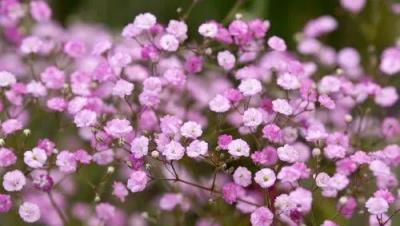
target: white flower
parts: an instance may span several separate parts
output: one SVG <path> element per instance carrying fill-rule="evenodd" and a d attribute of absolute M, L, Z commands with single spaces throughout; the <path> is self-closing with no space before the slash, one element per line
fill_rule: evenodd
<path fill-rule="evenodd" d="M 189 145 L 186 150 L 187 155 L 192 158 L 193 158 L 197 157 L 201 155 L 205 155 L 207 153 L 208 149 L 208 145 L 205 141 L 195 140 L 189 144 Z"/>
<path fill-rule="evenodd" d="M 388 211 L 389 206 L 386 200 L 380 197 L 370 197 L 365 204 L 365 206 L 368 210 L 369 213 L 372 214 L 376 215 L 384 213 Z"/>
<path fill-rule="evenodd" d="M 277 84 L 283 88 L 284 89 L 288 90 L 292 90 L 299 89 L 301 85 L 299 79 L 294 75 L 290 73 L 284 73 L 284 74 L 279 76 L 277 80 Z"/>
<path fill-rule="evenodd" d="M 135 158 L 140 158 L 148 154 L 148 150 L 149 140 L 148 138 L 144 136 L 139 136 L 141 137 L 136 137 L 131 143 L 131 151 L 133 154 Z"/>
<path fill-rule="evenodd" d="M 134 88 L 134 85 L 126 80 L 121 79 L 117 81 L 117 82 L 114 86 L 112 91 L 113 95 L 118 96 L 122 98 L 126 96 L 129 96 L 132 92 Z"/>
<path fill-rule="evenodd" d="M 212 22 L 210 23 L 205 23 L 200 25 L 198 29 L 198 31 L 201 35 L 205 37 L 212 38 L 216 37 L 218 32 L 218 27 L 216 23 L 212 23 Z"/>
<path fill-rule="evenodd" d="M 341 81 L 337 78 L 334 76 L 330 76 L 324 76 L 321 80 L 318 85 L 318 89 L 320 93 L 327 94 L 335 92 L 338 92 L 341 87 Z"/>
<path fill-rule="evenodd" d="M 250 185 L 252 181 L 252 173 L 245 167 L 238 167 L 235 171 L 233 175 L 234 182 L 239 185 L 243 187 L 246 187 Z"/>
<path fill-rule="evenodd" d="M 0 74 L 0 87 L 6 87 L 16 83 L 16 79 L 14 75 L 9 72 L 5 71 L 1 71 Z"/>
<path fill-rule="evenodd" d="M 227 111 L 230 109 L 231 105 L 228 99 L 223 96 L 219 94 L 218 94 L 209 102 L 209 106 L 212 112 L 213 111 L 218 113 L 222 113 Z"/>
<path fill-rule="evenodd" d="M 33 223 L 39 220 L 41 216 L 40 208 L 36 204 L 28 202 L 24 202 L 19 208 L 18 212 L 20 216 L 25 222 L 29 223 Z"/>
<path fill-rule="evenodd" d="M 238 88 L 239 88 L 239 91 L 245 96 L 252 96 L 262 91 L 262 86 L 260 82 L 256 79 L 244 79 L 246 80 L 242 80 Z"/>
<path fill-rule="evenodd" d="M 273 186 L 276 180 L 276 177 L 274 171 L 270 170 L 272 169 L 265 168 L 263 169 L 262 169 L 257 172 L 256 172 L 254 180 L 258 184 L 263 188 L 267 188 Z"/>
<path fill-rule="evenodd" d="M 263 120 L 263 117 L 262 112 L 255 108 L 248 108 L 244 113 L 242 118 L 243 122 L 244 125 L 250 127 L 256 127 L 261 124 Z"/>
<path fill-rule="evenodd" d="M 240 139 L 236 139 L 232 141 L 231 141 L 228 146 L 228 152 L 233 156 L 240 157 L 238 156 L 243 156 L 248 157 L 250 153 L 250 148 L 249 146 L 244 140 Z"/>
<path fill-rule="evenodd" d="M 149 29 L 155 25 L 157 21 L 156 17 L 153 14 L 149 13 L 143 13 L 136 16 L 134 21 L 133 24 L 140 29 L 145 30 Z"/>
<path fill-rule="evenodd" d="M 195 139 L 201 136 L 202 134 L 202 132 L 201 125 L 197 123 L 192 121 L 188 121 L 183 124 L 180 129 L 181 135 L 187 138 L 190 138 Z"/>
<path fill-rule="evenodd" d="M 167 51 L 172 52 L 176 51 L 179 47 L 179 41 L 174 35 L 168 34 L 166 34 L 162 36 L 159 42 L 160 45 L 163 50 Z"/>
<path fill-rule="evenodd" d="M 30 151 L 26 151 L 24 154 L 24 160 L 25 164 L 32 168 L 42 168 L 47 160 L 47 156 L 46 151 L 40 148 L 34 148 Z"/>
<path fill-rule="evenodd" d="M 288 116 L 293 114 L 293 110 L 291 106 L 287 101 L 288 100 L 282 99 L 277 99 L 273 101 L 272 102 L 273 106 L 273 110 L 278 113 L 280 113 Z"/>
<path fill-rule="evenodd" d="M 226 50 L 224 51 L 219 52 L 217 56 L 217 60 L 219 65 L 220 66 L 226 70 L 229 70 L 233 68 L 235 64 L 236 60 L 234 55 L 230 52 Z"/>
<path fill-rule="evenodd" d="M 299 160 L 300 156 L 298 151 L 292 146 L 288 144 L 286 144 L 282 147 L 279 147 L 277 150 L 278 158 L 282 161 L 293 163 Z"/>
<path fill-rule="evenodd" d="M 74 123 L 75 123 L 77 127 L 89 127 L 95 124 L 97 120 L 97 114 L 94 112 L 90 110 L 85 109 L 76 114 L 74 118 Z"/>
<path fill-rule="evenodd" d="M 172 141 L 166 145 L 163 152 L 167 160 L 180 160 L 184 155 L 184 148 L 180 143 L 175 141 Z"/>

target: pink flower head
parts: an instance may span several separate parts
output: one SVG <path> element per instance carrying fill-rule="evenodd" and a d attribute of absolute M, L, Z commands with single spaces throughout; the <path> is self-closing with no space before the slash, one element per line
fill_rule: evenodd
<path fill-rule="evenodd" d="M 76 40 L 71 40 L 67 42 L 66 42 L 64 46 L 64 52 L 69 56 L 73 58 L 79 58 L 85 55 L 86 53 L 86 47 L 84 43 L 80 41 Z"/>
<path fill-rule="evenodd" d="M 46 2 L 41 0 L 36 0 L 31 2 L 30 3 L 30 12 L 32 16 L 36 21 L 41 22 L 48 21 L 52 14 L 52 12 L 50 8 Z"/>
<path fill-rule="evenodd" d="M 273 49 L 273 50 L 280 51 L 285 51 L 287 47 L 286 48 L 286 44 L 283 39 L 280 38 L 276 36 L 273 36 L 269 38 L 268 43 L 269 47 Z"/>
<path fill-rule="evenodd" d="M 3 187 L 6 191 L 10 192 L 21 191 L 25 185 L 26 183 L 26 179 L 23 173 L 19 170 L 12 170 L 14 171 L 10 171 L 4 174 L 3 179 Z"/>
<path fill-rule="evenodd" d="M 11 209 L 12 205 L 11 196 L 6 194 L 0 194 L 0 213 L 5 213 L 9 211 Z"/>
<path fill-rule="evenodd" d="M 22 219 L 24 221 L 28 223 L 33 223 L 37 221 L 41 218 L 41 212 L 39 208 L 36 204 L 28 202 L 24 202 L 19 208 L 18 211 L 19 215 Z"/>
<path fill-rule="evenodd" d="M 14 119 L 9 119 L 5 121 L 1 124 L 3 132 L 7 135 L 11 134 L 17 131 L 22 129 L 23 127 L 23 126 L 20 120 Z"/>
<path fill-rule="evenodd" d="M 228 148 L 229 143 L 233 140 L 233 137 L 231 135 L 223 134 L 218 136 L 218 147 L 222 149 L 223 150 L 227 150 Z"/>
<path fill-rule="evenodd" d="M 142 191 L 145 189 L 148 182 L 147 174 L 145 172 L 138 170 L 140 171 L 133 171 L 130 176 L 129 180 L 127 182 L 127 188 L 133 193 Z"/>
<path fill-rule="evenodd" d="M 268 208 L 264 207 L 259 207 L 252 213 L 250 219 L 252 226 L 269 226 L 272 224 L 274 216 L 273 214 Z"/>
<path fill-rule="evenodd" d="M 11 149 L 5 148 L 0 148 L 0 167 L 8 167 L 16 163 L 17 158 L 16 156 Z"/>
<path fill-rule="evenodd" d="M 131 132 L 133 129 L 128 120 L 124 119 L 113 119 L 109 121 L 108 121 L 104 130 L 105 130 L 106 133 L 116 138 L 119 138 L 124 136 Z"/>
<path fill-rule="evenodd" d="M 119 182 L 114 182 L 113 185 L 113 190 L 112 194 L 118 198 L 121 202 L 123 202 L 125 201 L 125 197 L 128 195 L 128 191 L 126 187 L 123 183 Z"/>
<path fill-rule="evenodd" d="M 227 203 L 232 204 L 235 202 L 236 202 L 237 198 L 244 194 L 244 192 L 243 188 L 238 185 L 234 183 L 228 183 L 224 185 L 222 189 L 223 197 L 223 198 Z"/>

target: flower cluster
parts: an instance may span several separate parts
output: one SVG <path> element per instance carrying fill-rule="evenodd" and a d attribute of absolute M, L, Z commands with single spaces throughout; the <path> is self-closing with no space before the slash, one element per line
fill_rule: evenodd
<path fill-rule="evenodd" d="M 1 47 L 0 62 L 0 179 L 0 218 L 16 212 L 24 222 L 55 226 L 81 222 L 85 225 L 171 225 L 175 210 L 182 214 L 174 219 L 184 226 L 186 214 L 195 215 L 196 226 L 224 226 L 222 213 L 213 214 L 211 206 L 220 203 L 228 211 L 235 211 L 252 226 L 291 225 L 335 226 L 339 218 L 350 220 L 354 215 L 366 218 L 363 225 L 388 226 L 399 209 L 399 186 L 395 171 L 400 163 L 400 121 L 394 109 L 398 101 L 398 88 L 390 83 L 400 72 L 400 47 L 395 45 L 382 51 L 379 61 L 368 61 L 372 69 L 364 68 L 361 54 L 354 48 L 348 47 L 337 50 L 324 43 L 320 38 L 335 30 L 338 24 L 335 18 L 327 15 L 308 21 L 297 40 L 297 49 L 291 50 L 282 38 L 269 33 L 270 21 L 260 19 L 242 19 L 239 15 L 227 25 L 210 19 L 193 30 L 200 38 L 196 42 L 189 38 L 189 28 L 182 17 L 162 25 L 152 13 L 140 13 L 117 35 L 95 26 L 79 24 L 65 28 L 52 21 L 52 11 L 45 1 L 2 0 L 0 4 Z M 342 7 L 351 13 L 358 13 L 364 8 L 365 0 L 340 0 Z M 315 219 L 319 206 L 329 204 L 335 210 L 331 217 Z M 136 208 L 144 211 L 140 214 L 125 206 L 131 197 L 147 204 Z M 92 197 L 90 201 L 79 199 L 81 190 L 90 190 Z M 171 213 L 167 218 L 160 211 Z M 146 190 L 157 191 L 147 195 Z"/>

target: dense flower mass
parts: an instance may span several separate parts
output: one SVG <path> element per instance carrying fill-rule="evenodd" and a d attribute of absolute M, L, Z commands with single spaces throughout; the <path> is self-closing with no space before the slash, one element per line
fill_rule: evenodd
<path fill-rule="evenodd" d="M 309 21 L 296 39 L 298 49 L 293 49 L 282 38 L 269 33 L 270 21 L 260 19 L 244 19 L 239 15 L 229 23 L 206 21 L 196 28 L 189 28 L 184 17 L 161 23 L 156 16 L 148 12 L 139 14 L 118 35 L 90 25 L 61 26 L 52 20 L 52 10 L 45 1 L 2 0 L 0 4 L 1 47 L 0 58 L 0 179 L 0 217 L 17 214 L 26 223 L 55 226 L 80 224 L 91 225 L 189 225 L 183 215 L 193 215 L 197 226 L 223 226 L 225 216 L 235 215 L 218 211 L 236 211 L 244 224 L 253 226 L 290 225 L 334 226 L 358 216 L 364 218 L 365 225 L 390 226 L 393 218 L 400 211 L 397 172 L 400 161 L 399 87 L 390 81 L 400 74 L 400 44 L 389 46 L 367 63 L 356 49 L 349 47 L 336 50 L 319 39 L 337 29 L 339 25 L 334 17 L 327 15 Z M 348 13 L 357 14 L 365 8 L 366 0 L 340 0 L 340 4 Z M 333 212 L 331 217 L 316 220 L 315 215 L 322 214 L 319 205 L 330 205 Z M 123 206 L 131 199 L 138 199 L 140 214 Z M 93 201 L 77 199 L 82 190 L 90 190 Z M 198 33 L 199 40 L 195 40 L 188 35 L 191 30 Z M 39 123 L 44 132 L 36 131 Z"/>

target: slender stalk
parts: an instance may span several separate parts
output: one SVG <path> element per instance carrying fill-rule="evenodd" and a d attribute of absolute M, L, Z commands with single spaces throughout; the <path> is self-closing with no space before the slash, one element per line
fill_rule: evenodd
<path fill-rule="evenodd" d="M 60 208 L 55 201 L 53 196 L 51 192 L 48 192 L 47 194 L 51 204 L 56 211 L 62 221 L 64 225 L 67 225 L 68 223 L 67 217 L 64 214 Z"/>

